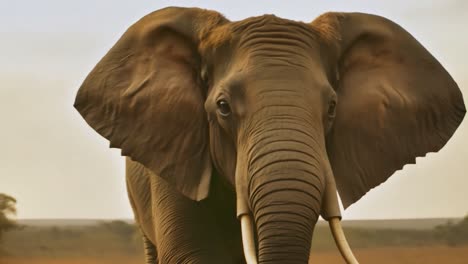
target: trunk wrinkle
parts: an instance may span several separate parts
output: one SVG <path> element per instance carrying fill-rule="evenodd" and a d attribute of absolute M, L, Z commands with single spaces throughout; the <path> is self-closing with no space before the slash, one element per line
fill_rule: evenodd
<path fill-rule="evenodd" d="M 300 179 L 290 178 L 284 177 L 286 178 L 281 178 L 268 180 L 262 183 L 264 185 L 265 184 L 277 182 L 286 181 L 294 181 L 299 182 L 310 185 L 313 188 L 319 192 L 321 192 L 321 190 L 314 184 L 306 180 Z M 260 185 L 255 192 L 254 192 L 250 195 L 256 195 L 256 194 L 262 186 L 262 185 Z M 314 175 L 316 178 L 320 178 L 318 176 Z M 284 175 L 284 173 L 281 173 L 281 175 Z M 250 189 L 249 187 L 249 191 L 250 193 Z M 250 188 L 250 185 L 249 186 Z"/>
<path fill-rule="evenodd" d="M 258 140 L 256 144 L 267 145 L 275 143 L 292 143 L 302 145 L 306 148 L 312 150 L 310 151 L 314 151 L 314 154 L 318 154 L 315 150 L 312 145 L 310 145 L 303 141 L 295 139 L 279 139 L 281 140 L 275 139 L 271 140 L 272 139 L 271 135 L 266 135 L 262 138 L 258 139 Z M 269 140 L 270 139 L 270 141 L 266 141 L 265 143 L 265 140 Z"/>
<path fill-rule="evenodd" d="M 277 240 L 283 241 L 287 242 L 290 239 L 298 239 L 304 242 L 304 243 L 308 243 L 309 242 L 307 238 L 294 236 L 292 235 L 288 235 L 288 233 L 284 232 L 283 233 L 279 232 L 277 234 L 271 235 L 262 235 L 262 239 L 259 239 L 259 243 L 263 243 L 266 245 L 262 248 L 266 248 L 268 245 L 268 243 L 264 241 L 268 241 L 274 238 Z M 302 249 L 302 246 L 296 246 L 295 247 L 299 249 Z M 286 223 L 290 224 L 291 223 L 285 222 L 277 222 L 280 223 Z M 289 246 L 291 247 L 289 248 L 293 248 L 294 246 Z"/>
<path fill-rule="evenodd" d="M 299 173 L 303 173 L 312 175 L 311 179 L 318 180 L 322 188 L 325 186 L 323 181 L 318 175 L 316 172 L 300 168 L 291 168 L 287 173 L 283 171 L 277 170 L 279 171 L 274 171 L 270 174 L 269 175 L 270 177 L 272 182 L 278 180 L 278 181 L 285 180 L 292 180 L 301 181 L 305 183 L 308 183 L 312 185 L 318 190 L 319 190 L 317 186 L 309 181 L 300 179 L 292 178 L 289 177 L 284 175 L 289 175 Z M 253 178 L 252 177 L 249 181 L 248 186 L 248 193 L 253 193 L 252 189 L 253 187 L 252 186 L 257 179 Z M 275 177 L 279 177 L 280 178 L 275 178 Z M 314 168 L 317 169 L 319 168 Z"/>
<path fill-rule="evenodd" d="M 281 220 L 282 221 L 277 220 L 279 221 L 274 221 L 268 222 L 268 224 L 279 223 L 295 224 L 299 225 L 303 227 L 303 232 L 307 232 L 308 227 L 305 225 L 298 222 L 293 221 Z M 265 223 L 262 225 L 260 225 L 257 227 L 262 229 L 262 232 L 258 232 L 258 235 L 262 237 L 262 239 L 259 239 L 259 243 L 260 242 L 268 235 L 263 234 L 264 232 L 273 230 L 275 228 L 271 228 L 267 229 L 263 228 L 265 224 Z M 258 217 L 260 218 L 263 216 L 273 215 L 271 214 L 273 213 L 268 213 Z M 281 234 L 277 236 L 283 237 L 287 237 L 287 235 Z M 284 231 L 284 229 L 282 228 L 276 228 L 276 229 L 280 231 Z M 290 212 L 281 211 L 281 213 L 288 213 Z M 303 216 L 301 217 L 306 218 L 306 216 Z M 305 219 L 303 220 L 308 220 L 306 219 Z M 279 232 L 277 233 L 282 233 L 280 232 Z"/>
<path fill-rule="evenodd" d="M 267 205 L 262 208 L 261 208 L 254 212 L 254 213 L 259 215 L 259 217 L 260 217 L 265 214 L 270 214 L 270 212 L 265 213 L 261 211 L 267 210 L 270 207 L 280 207 L 284 206 L 288 208 L 292 207 L 290 206 L 306 207 L 304 208 L 314 212 L 315 214 L 319 215 L 319 212 L 314 208 L 308 205 L 302 204 L 298 202 L 287 202 L 289 203 L 281 204 L 279 205 L 274 203 Z"/>
<path fill-rule="evenodd" d="M 260 194 L 255 194 L 257 195 L 250 200 L 252 201 L 253 199 L 254 203 L 253 202 L 252 205 L 254 207 L 254 209 L 257 204 L 262 202 L 262 200 L 268 198 L 269 195 L 279 192 L 298 192 L 310 197 L 312 199 L 319 204 L 320 204 L 320 199 L 316 197 L 308 192 L 297 188 L 284 188 L 280 190 L 275 190 L 266 192 L 261 195 L 263 196 L 258 197 L 256 196 Z"/>
<path fill-rule="evenodd" d="M 278 102 L 283 98 L 274 99 L 273 97 L 273 100 L 269 100 L 274 102 L 267 104 L 261 105 L 260 107 L 253 112 L 253 116 L 258 116 L 263 111 L 269 111 L 273 108 L 278 112 L 288 112 L 286 111 L 281 110 L 281 108 L 287 108 L 291 109 L 292 108 L 296 109 L 296 113 L 298 110 L 306 116 L 309 117 L 306 119 L 310 120 L 314 120 L 313 116 L 310 112 L 310 110 L 305 107 L 300 106 L 296 104 L 283 104 Z M 270 98 L 271 98 L 271 96 L 266 95 Z"/>
<path fill-rule="evenodd" d="M 248 173 L 251 175 L 251 179 L 252 178 L 256 177 L 257 174 L 262 172 L 264 170 L 270 166 L 274 164 L 288 163 L 295 162 L 304 165 L 312 166 L 310 167 L 317 168 L 308 162 L 301 159 L 287 158 L 286 158 L 279 161 L 273 161 L 266 164 L 265 164 L 259 168 L 254 171 L 253 172 L 249 170 Z"/>
<path fill-rule="evenodd" d="M 268 149 L 268 150 L 256 155 L 251 156 L 252 158 L 248 160 L 249 164 L 253 167 L 258 160 L 267 156 L 270 154 L 280 154 L 283 152 L 287 152 L 304 155 L 307 156 L 306 159 L 309 158 L 317 162 L 319 162 L 314 155 L 311 154 L 305 151 L 293 149 L 289 149 L 285 147 L 279 147 L 281 148 L 272 149 Z M 271 143 L 271 145 L 274 145 L 274 143 Z"/>
<path fill-rule="evenodd" d="M 281 124 L 290 124 L 296 126 L 303 127 L 305 130 L 305 132 L 318 134 L 316 133 L 320 132 L 314 128 L 310 129 L 309 127 L 313 126 L 314 121 L 313 121 L 309 119 L 294 119 L 290 117 L 285 116 L 287 117 L 273 116 L 275 117 L 265 118 L 262 122 L 263 125 L 267 125 L 273 123 L 281 122 Z"/>
<path fill-rule="evenodd" d="M 309 139 L 307 140 L 303 140 L 306 141 L 306 142 L 310 140 L 313 141 L 314 144 L 318 144 L 318 143 L 313 135 L 298 128 L 292 127 L 275 127 L 277 128 L 267 129 L 262 129 L 259 133 L 258 131 L 259 136 L 263 136 L 263 133 L 271 132 L 274 134 L 283 133 L 284 131 L 288 133 L 289 133 L 293 132 L 304 136 Z M 256 137 L 254 134 L 250 137 L 253 139 L 257 138 Z M 280 121 L 283 123 L 284 125 L 284 121 Z M 264 126 L 268 124 L 263 124 Z M 292 135 L 291 138 L 294 138 Z M 277 119 L 276 122 L 278 122 Z"/>

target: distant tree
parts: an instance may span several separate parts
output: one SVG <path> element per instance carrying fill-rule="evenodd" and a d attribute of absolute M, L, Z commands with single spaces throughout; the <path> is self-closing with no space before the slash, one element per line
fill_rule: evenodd
<path fill-rule="evenodd" d="M 464 245 L 468 244 L 468 214 L 463 219 L 458 222 L 454 223 L 453 221 L 449 221 L 445 224 L 435 227 L 435 234 L 437 238 L 443 240 L 447 245 L 451 246 L 455 246 Z"/>
<path fill-rule="evenodd" d="M 16 214 L 16 199 L 8 195 L 1 193 L 0 194 L 0 242 L 5 231 L 18 227 L 16 221 L 10 218 Z"/>

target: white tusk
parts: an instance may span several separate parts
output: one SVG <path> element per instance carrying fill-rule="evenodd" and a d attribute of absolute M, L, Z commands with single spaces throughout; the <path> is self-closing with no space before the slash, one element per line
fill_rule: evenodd
<path fill-rule="evenodd" d="M 329 221 L 329 225 L 335 241 L 340 252 L 343 257 L 348 264 L 359 264 L 352 251 L 350 248 L 343 231 L 339 217 L 332 217 Z"/>
<path fill-rule="evenodd" d="M 256 252 L 254 238 L 253 227 L 253 223 L 251 218 L 249 214 L 244 214 L 240 216 L 241 225 L 242 239 L 243 248 L 246 261 L 247 264 L 257 264 Z"/>

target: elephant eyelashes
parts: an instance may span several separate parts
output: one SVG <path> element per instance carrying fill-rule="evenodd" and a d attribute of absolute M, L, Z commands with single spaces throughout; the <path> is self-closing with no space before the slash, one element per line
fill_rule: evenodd
<path fill-rule="evenodd" d="M 228 102 L 226 100 L 222 99 L 217 101 L 218 112 L 219 112 L 221 116 L 226 117 L 230 115 L 231 113 L 231 109 Z"/>

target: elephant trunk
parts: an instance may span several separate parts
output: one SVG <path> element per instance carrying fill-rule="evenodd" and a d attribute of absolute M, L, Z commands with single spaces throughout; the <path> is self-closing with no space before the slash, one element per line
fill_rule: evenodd
<path fill-rule="evenodd" d="M 323 146 L 311 147 L 318 144 L 308 133 L 304 134 L 298 127 L 292 128 L 283 127 L 282 129 L 290 129 L 287 138 L 270 138 L 267 144 L 250 152 L 249 159 L 248 182 L 247 189 L 249 204 L 254 218 L 257 233 L 258 255 L 258 263 L 308 263 L 313 230 L 320 213 L 325 180 L 322 163 L 324 150 Z"/>
<path fill-rule="evenodd" d="M 320 214 L 326 219 L 331 221 L 331 227 L 339 248 L 348 263 L 357 263 L 345 240 L 338 220 L 341 218 L 334 179 L 326 151 L 324 131 L 321 127 L 322 119 L 308 111 L 306 107 L 300 107 L 295 104 L 288 105 L 282 101 L 282 107 L 262 106 L 262 111 L 269 113 L 268 117 L 263 116 L 252 119 L 250 128 L 247 133 L 240 136 L 240 142 L 249 142 L 239 149 L 236 171 L 237 211 L 241 223 L 244 247 L 247 263 L 308 263 L 310 252 L 313 230 Z"/>
<path fill-rule="evenodd" d="M 254 190 L 253 207 L 253 212 L 256 223 L 258 239 L 258 258 L 260 263 L 307 263 L 311 244 L 312 234 L 314 227 L 319 215 L 319 211 L 320 193 L 314 188 L 312 183 L 304 177 L 302 180 L 291 180 L 284 186 L 281 180 L 268 183 L 259 187 Z"/>

